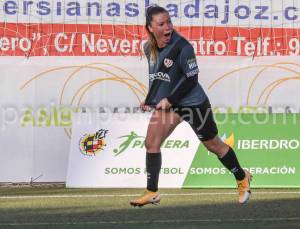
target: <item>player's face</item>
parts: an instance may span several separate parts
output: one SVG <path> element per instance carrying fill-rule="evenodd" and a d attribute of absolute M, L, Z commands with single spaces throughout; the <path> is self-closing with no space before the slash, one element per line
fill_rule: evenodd
<path fill-rule="evenodd" d="M 160 13 L 152 16 L 151 26 L 148 26 L 149 29 L 153 34 L 156 39 L 159 48 L 160 47 L 161 48 L 167 45 L 168 42 L 170 41 L 173 29 L 173 25 L 170 18 L 169 14 L 166 12 L 164 13 Z"/>

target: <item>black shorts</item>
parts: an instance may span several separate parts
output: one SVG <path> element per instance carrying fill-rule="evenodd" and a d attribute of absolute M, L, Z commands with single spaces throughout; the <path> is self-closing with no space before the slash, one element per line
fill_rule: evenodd
<path fill-rule="evenodd" d="M 208 99 L 199 105 L 190 107 L 173 107 L 172 110 L 180 115 L 181 118 L 189 123 L 192 128 L 196 134 L 198 138 L 202 141 L 206 141 L 214 138 L 218 133 L 218 131 L 216 123 L 215 123 L 211 107 L 211 105 Z"/>

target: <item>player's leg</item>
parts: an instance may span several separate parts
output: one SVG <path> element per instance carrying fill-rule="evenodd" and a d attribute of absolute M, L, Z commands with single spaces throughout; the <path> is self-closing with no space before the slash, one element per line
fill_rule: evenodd
<path fill-rule="evenodd" d="M 216 124 L 214 120 L 212 111 L 211 106 L 208 100 L 203 103 L 196 109 L 193 109 L 193 116 L 191 121 L 190 119 L 190 124 L 197 135 L 207 149 L 211 152 L 217 155 L 218 158 L 225 167 L 233 173 L 237 182 L 239 194 L 239 202 L 244 203 L 248 201 L 251 193 L 250 188 L 250 182 L 252 178 L 251 174 L 243 169 L 240 165 L 235 153 L 233 149 L 223 142 L 218 136 L 218 130 Z"/>
<path fill-rule="evenodd" d="M 140 197 L 134 200 L 130 201 L 130 204 L 134 206 L 142 206 L 151 203 L 155 204 L 160 202 L 160 197 L 158 192 L 158 186 L 159 174 L 161 167 L 161 154 L 160 147 L 164 140 L 172 133 L 175 128 L 181 121 L 180 116 L 174 112 L 161 110 L 155 110 L 152 115 L 148 126 L 147 133 L 145 141 L 146 153 L 146 160 L 147 182 L 147 188 L 144 194 Z"/>
<path fill-rule="evenodd" d="M 211 152 L 216 154 L 221 162 L 226 168 L 232 172 L 236 179 L 238 188 L 239 196 L 239 202 L 242 203 L 246 203 L 249 199 L 251 194 L 250 183 L 252 179 L 252 175 L 241 167 L 235 153 L 233 149 L 226 144 L 217 136 L 216 136 L 212 139 L 208 139 L 210 140 L 203 141 L 203 143 L 207 149 Z"/>

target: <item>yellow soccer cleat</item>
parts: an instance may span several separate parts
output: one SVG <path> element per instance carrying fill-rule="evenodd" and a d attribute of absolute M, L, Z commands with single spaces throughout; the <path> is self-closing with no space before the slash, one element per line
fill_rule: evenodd
<path fill-rule="evenodd" d="M 138 206 L 141 207 L 148 204 L 154 204 L 156 205 L 160 203 L 160 194 L 158 192 L 154 192 L 147 190 L 146 190 L 142 196 L 136 199 L 130 201 L 130 205 L 134 206 Z"/>
<path fill-rule="evenodd" d="M 245 172 L 245 178 L 242 180 L 241 181 L 237 180 L 237 183 L 239 195 L 239 203 L 243 204 L 247 202 L 250 198 L 251 194 L 250 185 L 251 180 L 252 182 L 252 176 L 246 169 Z"/>

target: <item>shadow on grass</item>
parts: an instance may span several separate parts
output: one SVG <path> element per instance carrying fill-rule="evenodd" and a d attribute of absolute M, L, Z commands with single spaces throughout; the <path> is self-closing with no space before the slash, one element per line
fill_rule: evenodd
<path fill-rule="evenodd" d="M 21 208 L 14 209 L 2 207 L 0 211 L 0 228 L 70 228 L 74 229 L 101 228 L 198 228 L 294 228 L 300 228 L 300 195 L 299 198 L 288 199 L 262 200 L 254 200 L 245 205 L 240 205 L 236 203 L 218 203 L 210 204 L 198 202 L 188 205 L 184 205 L 164 206 L 164 204 L 157 206 L 146 206 L 142 208 L 133 208 L 129 206 L 121 209 L 113 209 L 101 206 L 91 208 L 85 204 L 74 207 L 64 207 L 63 204 L 55 208 L 36 207 L 27 209 Z"/>

